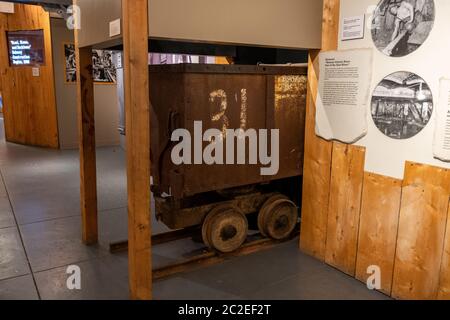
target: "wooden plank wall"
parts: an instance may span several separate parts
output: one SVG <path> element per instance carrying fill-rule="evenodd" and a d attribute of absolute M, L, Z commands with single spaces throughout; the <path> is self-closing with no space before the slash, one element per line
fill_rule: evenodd
<path fill-rule="evenodd" d="M 6 141 L 30 145 L 55 148 L 59 148 L 57 115 L 54 82 L 50 22 L 49 14 L 39 6 L 15 4 L 15 14 L 8 14 L 0 13 L 0 74 L 4 106 L 4 117 Z M 6 31 L 23 30 L 37 30 L 44 29 L 45 53 L 45 65 L 40 67 L 40 76 L 35 78 L 32 74 L 32 67 L 10 67 L 7 46 Z"/>
<path fill-rule="evenodd" d="M 308 86 L 306 120 L 304 167 L 302 206 L 302 221 L 301 228 L 300 247 L 302 251 L 317 258 L 323 262 L 325 259 L 327 222 L 330 184 L 330 176 L 332 153 L 332 143 L 324 140 L 316 136 L 315 131 L 315 121 L 317 88 L 319 72 L 318 67 L 318 61 L 319 51 L 315 50 L 310 52 L 309 56 L 308 71 Z M 322 46 L 323 50 L 333 50 L 337 49 L 339 12 L 340 1 L 332 0 L 324 0 L 324 12 L 322 28 L 323 28 Z"/>
<path fill-rule="evenodd" d="M 381 272 L 381 291 L 398 299 L 450 299 L 450 220 L 449 216 L 450 180 L 449 170 L 413 163 L 407 163 L 403 181 L 364 172 L 365 149 L 354 146 L 348 146 L 335 142 L 327 142 L 315 136 L 315 105 L 319 72 L 317 67 L 319 51 L 311 51 L 309 62 L 309 81 L 308 86 L 305 161 L 300 249 L 304 252 L 315 257 L 364 282 L 368 280 L 367 267 L 378 266 Z M 339 0 L 324 0 L 323 37 L 323 50 L 336 49 L 339 23 Z"/>
<path fill-rule="evenodd" d="M 402 184 L 402 180 L 399 180 L 370 173 L 365 173 L 364 178 L 364 184 L 361 209 L 359 238 L 358 245 L 356 273 L 356 278 L 365 283 L 368 279 L 368 268 L 372 266 L 379 266 L 381 273 L 381 291 L 389 296 L 391 292 L 396 247 Z"/>
<path fill-rule="evenodd" d="M 325 262 L 354 277 L 356 268 L 356 259 L 361 201 L 364 174 L 365 154 L 365 149 L 363 148 L 338 143 L 334 143 L 333 148 L 331 180 L 330 195 L 328 214 L 327 237 Z"/>
<path fill-rule="evenodd" d="M 438 294 L 441 265 L 447 221 L 450 190 L 450 170 L 413 163 L 406 163 L 402 195 L 396 257 L 395 262 L 392 294 L 393 298 L 412 299 L 436 299 Z"/>
<path fill-rule="evenodd" d="M 449 204 L 447 219 L 446 234 L 444 246 L 444 252 L 442 258 L 441 268 L 440 273 L 440 279 L 438 295 L 438 299 L 443 300 L 450 300 L 450 202 Z"/>

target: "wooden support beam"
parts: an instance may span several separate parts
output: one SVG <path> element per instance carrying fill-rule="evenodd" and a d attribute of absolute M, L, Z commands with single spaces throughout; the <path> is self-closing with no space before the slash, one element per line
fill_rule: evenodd
<path fill-rule="evenodd" d="M 333 143 L 324 140 L 315 135 L 315 127 L 316 99 L 318 87 L 318 57 L 320 51 L 314 50 L 309 53 L 308 74 L 308 84 L 307 105 L 305 143 L 305 153 L 303 183 L 302 223 L 300 241 L 300 249 L 304 252 L 322 261 L 325 261 L 325 254 L 327 230 L 328 205 L 330 188 L 332 149 Z M 322 50 L 333 50 L 337 49 L 339 22 L 340 0 L 324 0 L 324 12 L 322 29 Z"/>
<path fill-rule="evenodd" d="M 92 48 L 88 47 L 80 48 L 78 44 L 78 32 L 75 30 L 76 60 L 78 80 L 77 85 L 77 99 L 79 138 L 80 166 L 80 188 L 82 219 L 82 239 L 85 244 L 90 245 L 95 245 L 98 241 L 98 220 L 97 197 L 96 155 L 95 129 L 94 106 L 94 89 L 92 69 Z"/>
<path fill-rule="evenodd" d="M 124 36 L 125 101 L 127 136 L 127 161 L 128 195 L 129 278 L 131 298 L 137 300 L 150 300 L 152 296 L 151 236 L 150 201 L 150 114 L 149 87 L 148 58 L 148 0 L 122 0 L 122 9 Z"/>

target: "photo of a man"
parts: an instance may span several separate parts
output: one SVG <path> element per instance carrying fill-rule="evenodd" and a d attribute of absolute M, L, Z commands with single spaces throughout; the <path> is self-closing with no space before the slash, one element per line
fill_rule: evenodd
<path fill-rule="evenodd" d="M 409 3 L 403 0 L 399 6 L 394 6 L 390 8 L 390 12 L 395 18 L 395 28 L 390 41 L 394 41 L 398 36 L 400 32 L 400 29 L 412 30 L 414 19 L 414 7 Z"/>
<path fill-rule="evenodd" d="M 389 56 L 398 57 L 404 56 L 418 49 L 425 41 L 433 28 L 435 13 L 434 0 L 381 0 L 375 11 L 372 23 L 372 37 L 376 46 L 380 51 Z"/>

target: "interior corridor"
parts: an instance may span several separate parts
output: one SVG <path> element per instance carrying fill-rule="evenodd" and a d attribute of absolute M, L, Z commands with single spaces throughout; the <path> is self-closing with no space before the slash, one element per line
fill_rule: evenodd
<path fill-rule="evenodd" d="M 80 241 L 79 167 L 77 150 L 65 151 L 49 150 L 6 143 L 3 134 L 3 119 L 0 119 L 0 130 L 0 299 L 128 299 L 127 253 L 112 255 L 108 252 L 108 243 L 127 239 L 125 152 L 119 147 L 99 148 L 97 154 L 100 244 L 94 247 L 86 247 Z M 384 295 L 367 290 L 365 285 L 315 260 L 300 253 L 295 239 L 274 249 L 244 257 L 237 258 L 218 265 L 177 276 L 154 284 L 154 299 L 388 299 Z M 189 240 L 184 240 L 155 247 L 153 251 L 154 267 L 173 262 L 203 247 Z M 70 264 L 81 267 L 82 290 L 68 290 L 66 269 Z M 163 225 L 154 221 L 153 233 L 168 231 Z M 253 270 L 247 274 L 241 270 Z"/>

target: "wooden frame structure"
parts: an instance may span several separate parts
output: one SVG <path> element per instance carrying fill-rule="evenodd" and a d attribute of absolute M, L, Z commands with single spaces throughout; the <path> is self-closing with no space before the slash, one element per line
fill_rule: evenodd
<path fill-rule="evenodd" d="M 378 265 L 384 275 L 381 291 L 396 298 L 419 299 L 450 298 L 449 262 L 450 232 L 450 170 L 413 163 L 407 163 L 403 181 L 364 172 L 365 149 L 357 146 L 325 141 L 315 135 L 315 103 L 318 81 L 318 58 L 320 51 L 312 50 L 309 57 L 309 65 L 302 220 L 300 246 L 301 250 L 362 281 L 366 281 L 368 276 L 365 272 L 370 265 Z M 148 147 L 150 142 L 149 79 L 147 68 L 148 38 L 148 0 L 122 0 L 124 38 L 125 92 L 128 135 L 127 140 L 128 207 L 129 225 L 129 275 L 131 298 L 136 299 L 152 299 L 150 192 L 150 160 Z M 77 43 L 78 93 L 78 106 L 80 137 L 81 198 L 83 222 L 83 240 L 87 245 L 97 243 L 97 194 L 95 160 L 95 133 L 91 47 L 80 48 Z M 322 50 L 337 50 L 340 0 L 324 0 Z M 380 197 L 384 201 L 382 208 L 377 201 Z"/>
<path fill-rule="evenodd" d="M 125 101 L 127 125 L 127 151 L 129 250 L 129 273 L 130 293 L 131 299 L 142 300 L 148 300 L 152 298 L 151 237 L 150 186 L 150 159 L 149 150 L 150 138 L 149 77 L 147 68 L 148 64 L 148 27 L 148 0 L 122 0 L 122 7 L 124 38 Z M 92 47 L 80 47 L 78 41 L 78 34 L 76 30 L 75 39 L 77 58 L 77 71 L 79 78 L 77 85 L 78 115 L 80 146 L 80 169 L 83 242 L 88 245 L 95 245 L 98 241 L 98 223 L 95 127 L 94 112 L 94 86 L 92 72 Z"/>
<path fill-rule="evenodd" d="M 148 0 L 122 0 L 122 8 L 125 82 L 125 103 L 127 127 L 127 157 L 129 242 L 128 240 L 129 263 L 129 278 L 131 299 L 152 299 L 151 227 L 150 196 L 150 160 L 149 153 L 150 131 L 148 57 L 148 40 L 149 36 L 148 23 Z M 96 152 L 92 68 L 91 46 L 80 47 L 76 31 L 77 71 L 79 75 L 78 88 L 78 115 L 80 143 L 80 169 L 83 242 L 88 245 L 95 245 L 98 241 L 98 220 L 96 174 Z"/>
<path fill-rule="evenodd" d="M 148 0 L 122 0 L 122 7 L 124 38 L 125 102 L 128 131 L 127 142 L 128 209 L 129 225 L 129 278 L 131 299 L 152 299 L 150 187 L 150 160 L 148 147 L 150 140 L 150 125 L 147 60 L 148 48 L 148 28 L 142 27 L 148 25 Z M 326 234 L 323 227 L 327 222 L 329 188 L 331 179 L 330 174 L 333 144 L 316 137 L 314 132 L 315 104 L 315 92 L 317 92 L 317 66 L 318 50 L 312 50 L 309 56 L 309 88 L 307 114 L 305 161 L 305 180 L 303 212 L 318 212 L 317 216 L 307 215 L 305 226 L 312 226 L 303 229 L 301 245 L 303 250 L 324 261 L 325 255 Z M 97 204 L 94 105 L 92 72 L 91 47 L 79 47 L 76 33 L 77 71 L 79 75 L 78 88 L 78 105 L 80 140 L 81 197 L 83 224 L 83 241 L 88 245 L 96 244 L 98 240 L 97 225 Z M 323 49 L 335 49 L 337 42 L 337 22 L 339 18 L 339 0 L 324 0 L 323 40 L 322 45 Z M 315 192 L 314 197 L 308 192 Z"/>

